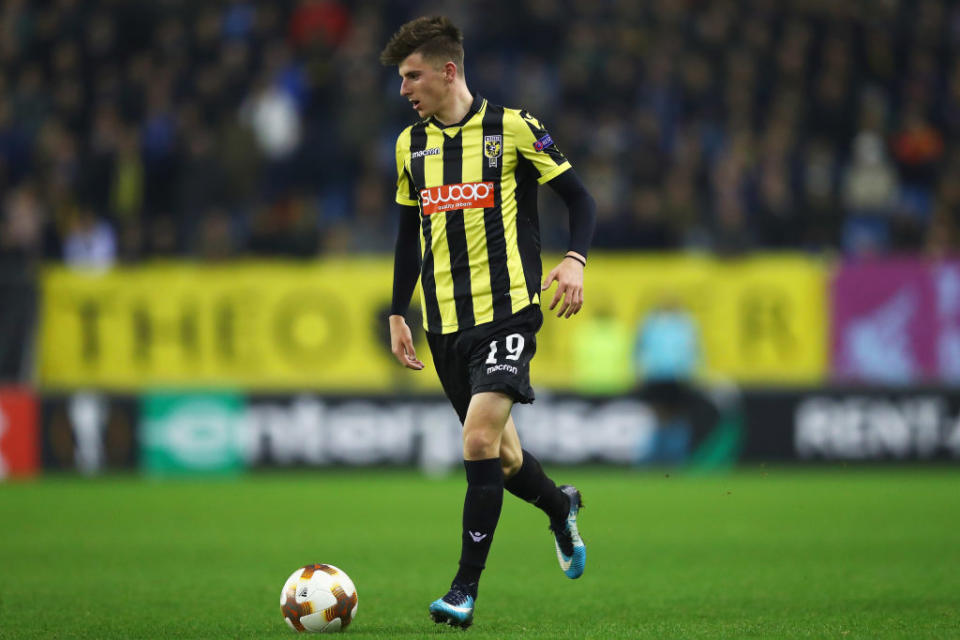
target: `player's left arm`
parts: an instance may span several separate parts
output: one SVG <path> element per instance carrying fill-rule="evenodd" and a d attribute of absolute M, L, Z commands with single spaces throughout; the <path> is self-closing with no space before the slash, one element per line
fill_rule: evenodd
<path fill-rule="evenodd" d="M 550 271 L 542 285 L 542 290 L 547 290 L 555 279 L 559 284 L 549 308 L 553 310 L 563 300 L 556 316 L 569 318 L 581 310 L 583 303 L 583 272 L 596 221 L 596 204 L 542 123 L 535 117 L 525 111 L 508 111 L 508 116 L 504 121 L 505 130 L 515 137 L 517 153 L 532 164 L 539 175 L 538 183 L 550 185 L 566 204 L 570 217 L 570 243 L 564 259 Z"/>
<path fill-rule="evenodd" d="M 559 284 L 548 309 L 553 310 L 562 299 L 562 303 L 556 317 L 568 318 L 579 312 L 584 303 L 583 286 L 583 278 L 589 246 L 593 236 L 596 222 L 596 203 L 577 174 L 572 169 L 568 169 L 552 179 L 547 183 L 560 196 L 568 208 L 570 220 L 570 239 L 565 257 L 548 274 L 542 285 L 542 290 L 547 290 L 555 279 Z"/>

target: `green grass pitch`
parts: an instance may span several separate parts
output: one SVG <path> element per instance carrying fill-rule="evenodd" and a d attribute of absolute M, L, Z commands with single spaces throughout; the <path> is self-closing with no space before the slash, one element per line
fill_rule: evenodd
<path fill-rule="evenodd" d="M 566 580 L 558 568 L 545 516 L 508 494 L 479 596 L 474 626 L 466 632 L 432 624 L 426 606 L 446 590 L 458 557 L 463 474 L 437 479 L 411 471 L 357 470 L 254 474 L 226 480 L 183 479 L 160 481 L 124 476 L 90 479 L 55 477 L 0 485 L 0 638 L 291 638 L 280 614 L 279 591 L 288 574 L 305 563 L 331 562 L 349 573 L 359 588 L 359 613 L 346 634 L 360 638 L 538 638 L 960 638 L 960 468 L 833 468 L 825 469 L 753 468 L 719 476 L 596 468 L 552 469 L 555 479 L 580 486 L 586 505 L 580 524 L 588 549 L 587 571 L 579 581 Z"/>

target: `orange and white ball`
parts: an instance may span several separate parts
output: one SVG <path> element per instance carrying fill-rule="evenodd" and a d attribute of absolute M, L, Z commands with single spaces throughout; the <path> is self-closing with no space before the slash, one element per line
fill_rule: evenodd
<path fill-rule="evenodd" d="M 333 565 L 321 564 L 311 564 L 298 569 L 292 573 L 284 584 L 280 599 L 282 613 L 287 624 L 296 631 L 319 632 L 333 632 L 345 630 L 356 615 L 358 600 L 357 592 L 353 582 L 347 574 Z"/>

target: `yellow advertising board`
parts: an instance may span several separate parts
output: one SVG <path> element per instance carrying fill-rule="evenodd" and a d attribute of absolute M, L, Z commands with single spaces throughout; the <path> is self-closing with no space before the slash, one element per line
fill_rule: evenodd
<path fill-rule="evenodd" d="M 575 373 L 591 370 L 591 349 L 577 348 L 582 335 L 597 335 L 590 325 L 599 325 L 612 340 L 629 346 L 618 350 L 608 349 L 607 353 L 621 352 L 622 356 L 594 369 L 619 372 L 620 385 L 608 382 L 608 390 L 624 390 L 635 384 L 636 371 L 632 354 L 635 337 L 647 313 L 665 303 L 677 304 L 689 310 L 700 330 L 704 374 L 747 384 L 780 386 L 816 383 L 825 380 L 828 360 L 827 311 L 827 265 L 804 256 L 782 255 L 725 260 L 687 255 L 625 256 L 595 255 L 585 271 L 585 306 L 575 323 L 548 315 L 538 340 L 538 354 L 534 361 L 536 379 L 542 384 L 564 387 L 591 387 L 591 381 Z"/>
<path fill-rule="evenodd" d="M 386 318 L 390 302 L 392 261 L 380 258 L 309 262 L 248 262 L 216 267 L 176 263 L 117 269 L 102 273 L 83 273 L 55 267 L 44 272 L 39 377 L 41 385 L 54 388 L 97 387 L 132 390 L 147 387 L 235 387 L 270 390 L 325 389 L 344 391 L 414 387 L 440 389 L 433 375 L 406 376 L 390 352 Z"/>
<path fill-rule="evenodd" d="M 427 370 L 415 373 L 399 366 L 390 352 L 386 319 L 391 293 L 392 259 L 381 257 L 307 262 L 246 262 L 220 266 L 169 263 L 88 273 L 61 268 L 45 269 L 39 339 L 39 383 L 46 388 L 99 388 L 125 390 L 162 387 L 393 392 L 439 390 L 421 328 L 413 327 L 418 355 L 428 364 Z M 731 262 L 685 256 L 644 257 L 592 255 L 586 272 L 584 312 L 566 321 L 547 313 L 533 366 L 533 381 L 537 388 L 575 389 L 589 383 L 581 372 L 601 369 L 627 389 L 635 374 L 631 365 L 632 338 L 645 313 L 669 296 L 690 307 L 702 331 L 706 368 L 741 382 L 785 385 L 814 383 L 824 378 L 826 365 L 826 267 L 804 257 L 755 258 Z M 617 337 L 604 353 L 596 337 Z M 556 260 L 544 258 L 545 270 Z"/>

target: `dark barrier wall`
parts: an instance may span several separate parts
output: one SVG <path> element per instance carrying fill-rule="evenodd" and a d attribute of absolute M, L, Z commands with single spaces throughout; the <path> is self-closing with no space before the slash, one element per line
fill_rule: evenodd
<path fill-rule="evenodd" d="M 137 396 L 85 393 L 44 396 L 39 402 L 28 389 L 0 388 L 0 475 L 31 475 L 42 461 L 43 469 L 93 474 L 113 470 L 139 470 L 161 474 L 187 472 L 230 473 L 252 468 L 396 465 L 440 471 L 458 467 L 461 457 L 460 424 L 443 397 L 323 396 L 312 394 L 247 395 L 235 392 L 152 392 Z M 960 392 L 919 388 L 747 392 L 741 395 L 730 389 L 704 395 L 715 406 L 708 423 L 695 419 L 659 424 L 650 406 L 638 398 L 626 396 L 607 398 L 542 394 L 534 405 L 517 406 L 514 413 L 525 446 L 548 464 L 680 465 L 702 469 L 726 468 L 738 462 L 877 461 L 960 461 Z"/>
<path fill-rule="evenodd" d="M 758 461 L 801 460 L 887 461 L 908 460 L 960 460 L 960 390 L 912 389 L 871 389 L 754 392 L 744 394 L 742 408 L 746 429 L 744 459 Z"/>
<path fill-rule="evenodd" d="M 42 460 L 44 468 L 58 471 L 71 470 L 92 474 L 107 470 L 135 469 L 139 458 L 138 432 L 139 416 L 138 401 L 132 397 L 85 392 L 59 396 L 55 395 L 45 396 L 42 401 L 40 427 Z"/>
<path fill-rule="evenodd" d="M 177 394 L 164 392 L 141 397 L 140 445 L 141 463 L 147 471 L 172 472 L 188 470 L 230 471 L 242 467 L 354 465 L 416 465 L 426 469 L 444 469 L 459 465 L 462 455 L 459 422 L 446 399 L 435 397 L 417 399 L 373 396 L 325 397 L 307 394 L 240 397 L 229 393 L 200 394 L 196 393 Z M 652 454 L 656 428 L 650 411 L 643 403 L 632 399 L 602 400 L 571 397 L 542 398 L 535 405 L 518 407 L 515 414 L 527 446 L 546 462 L 563 463 L 589 462 L 631 464 Z"/>
<path fill-rule="evenodd" d="M 33 335 L 36 327 L 36 309 L 37 287 L 32 277 L 8 272 L 0 275 L 0 381 L 16 382 L 25 380 L 28 375 L 30 358 L 32 354 Z"/>
<path fill-rule="evenodd" d="M 86 392 L 45 396 L 40 403 L 39 416 L 17 424 L 17 441 L 35 441 L 45 470 L 71 470 L 92 474 L 108 470 L 141 469 L 151 473 L 206 472 L 232 472 L 247 468 L 388 465 L 415 466 L 428 470 L 441 470 L 458 466 L 462 457 L 459 422 L 448 402 L 443 397 L 349 396 L 320 396 L 315 394 L 247 395 L 234 392 L 158 391 L 136 396 Z M 604 398 L 542 395 L 533 406 L 518 406 L 514 412 L 527 448 L 537 453 L 544 462 L 567 464 L 595 463 L 623 465 L 674 462 L 693 456 L 704 438 L 689 432 L 658 429 L 653 413 L 645 403 L 632 397 Z M 732 462 L 736 450 L 730 450 L 721 457 Z"/>

